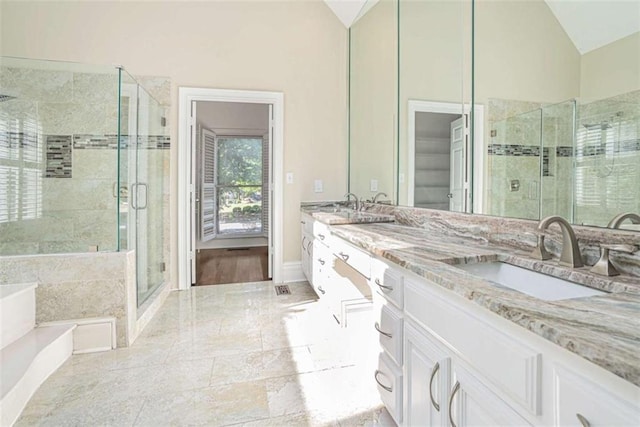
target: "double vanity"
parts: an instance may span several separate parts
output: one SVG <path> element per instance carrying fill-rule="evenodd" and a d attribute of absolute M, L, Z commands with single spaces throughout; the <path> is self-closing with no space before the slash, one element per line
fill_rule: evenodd
<path fill-rule="evenodd" d="M 564 267 L 556 259 L 538 260 L 531 255 L 537 239 L 534 221 L 501 219 L 368 203 L 362 210 L 347 209 L 344 204 L 302 204 L 302 262 L 304 273 L 335 320 L 343 327 L 350 327 L 350 318 L 365 314 L 371 317 L 368 327 L 376 328 L 380 346 L 377 369 L 371 373 L 371 381 L 376 381 L 382 401 L 398 425 L 418 426 L 429 425 L 554 425 L 559 426 L 640 425 L 640 281 L 635 273 L 609 277 L 593 274 L 589 267 L 596 262 L 599 236 L 577 232 L 588 267 Z M 562 249 L 561 234 L 551 226 L 545 247 L 558 256 Z M 640 245 L 638 233 L 620 232 L 614 236 L 628 246 Z M 636 258 L 615 259 L 617 264 L 634 270 Z"/>

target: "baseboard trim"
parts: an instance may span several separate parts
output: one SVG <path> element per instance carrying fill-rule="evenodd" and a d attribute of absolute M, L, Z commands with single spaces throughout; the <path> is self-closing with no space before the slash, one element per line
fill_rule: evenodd
<path fill-rule="evenodd" d="M 302 270 L 302 266 L 300 261 L 295 261 L 293 262 L 285 262 L 283 265 L 283 283 L 296 282 L 301 281 L 305 281 L 306 279 Z"/>

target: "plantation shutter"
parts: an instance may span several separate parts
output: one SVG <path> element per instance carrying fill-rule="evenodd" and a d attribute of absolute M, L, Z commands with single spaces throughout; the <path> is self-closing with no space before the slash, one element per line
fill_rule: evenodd
<path fill-rule="evenodd" d="M 217 204 L 216 197 L 216 183 L 215 174 L 216 170 L 215 166 L 217 138 L 216 134 L 210 130 L 204 129 L 202 135 L 202 146 L 201 193 L 200 202 L 201 210 L 200 223 L 201 237 L 201 241 L 205 242 L 214 238 L 217 234 L 216 225 L 216 209 Z"/>

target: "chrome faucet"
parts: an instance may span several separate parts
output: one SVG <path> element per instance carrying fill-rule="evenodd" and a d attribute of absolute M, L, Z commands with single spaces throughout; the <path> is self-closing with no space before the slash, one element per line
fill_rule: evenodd
<path fill-rule="evenodd" d="M 357 211 L 361 210 L 360 209 L 360 201 L 356 195 L 350 192 L 348 193 L 346 193 L 344 197 L 346 198 L 347 203 L 349 202 L 351 197 L 355 198 L 354 199 L 354 209 Z"/>
<path fill-rule="evenodd" d="M 623 222 L 628 218 L 632 223 L 636 224 L 640 224 L 640 215 L 633 213 L 629 212 L 627 213 L 622 213 L 616 216 L 611 220 L 607 226 L 607 228 L 618 229 Z"/>
<path fill-rule="evenodd" d="M 533 251 L 531 255 L 539 259 L 544 260 L 550 259 L 551 255 L 547 251 L 544 245 L 544 233 L 551 224 L 556 223 L 560 226 L 562 233 L 562 249 L 559 261 L 559 264 L 575 268 L 584 266 L 583 264 L 576 236 L 570 224 L 563 218 L 559 216 L 551 216 L 541 219 L 537 227 L 538 237 L 538 242 L 537 246 Z"/>
<path fill-rule="evenodd" d="M 382 196 L 384 197 L 388 197 L 388 195 L 387 194 L 383 192 L 379 192 L 373 197 L 372 202 L 373 203 L 377 203 L 377 201 L 378 197 Z"/>

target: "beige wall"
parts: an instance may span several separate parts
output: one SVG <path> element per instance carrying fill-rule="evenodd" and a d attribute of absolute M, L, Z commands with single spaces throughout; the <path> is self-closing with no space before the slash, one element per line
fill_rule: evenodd
<path fill-rule="evenodd" d="M 627 37 L 582 55 L 580 82 L 580 97 L 582 102 L 587 102 L 619 95 L 633 91 L 640 90 L 640 31 Z"/>
<path fill-rule="evenodd" d="M 580 55 L 549 8 L 543 0 L 492 1 L 480 0 L 476 7 L 475 43 L 476 56 L 475 79 L 476 103 L 486 104 L 487 98 L 497 98 L 548 103 L 560 102 L 579 96 Z"/>
<path fill-rule="evenodd" d="M 184 86 L 279 91 L 284 93 L 285 103 L 284 168 L 295 174 L 295 182 L 284 187 L 284 262 L 299 260 L 299 201 L 304 200 L 342 198 L 346 188 L 346 99 L 347 31 L 322 1 L 258 2 L 231 1 L 205 2 L 1 2 L 0 54 L 4 55 L 110 64 L 123 64 L 132 74 L 166 75 L 172 80 L 171 138 L 171 259 L 172 283 L 176 284 L 177 236 L 177 87 Z M 313 179 L 324 179 L 324 193 L 313 193 Z"/>

